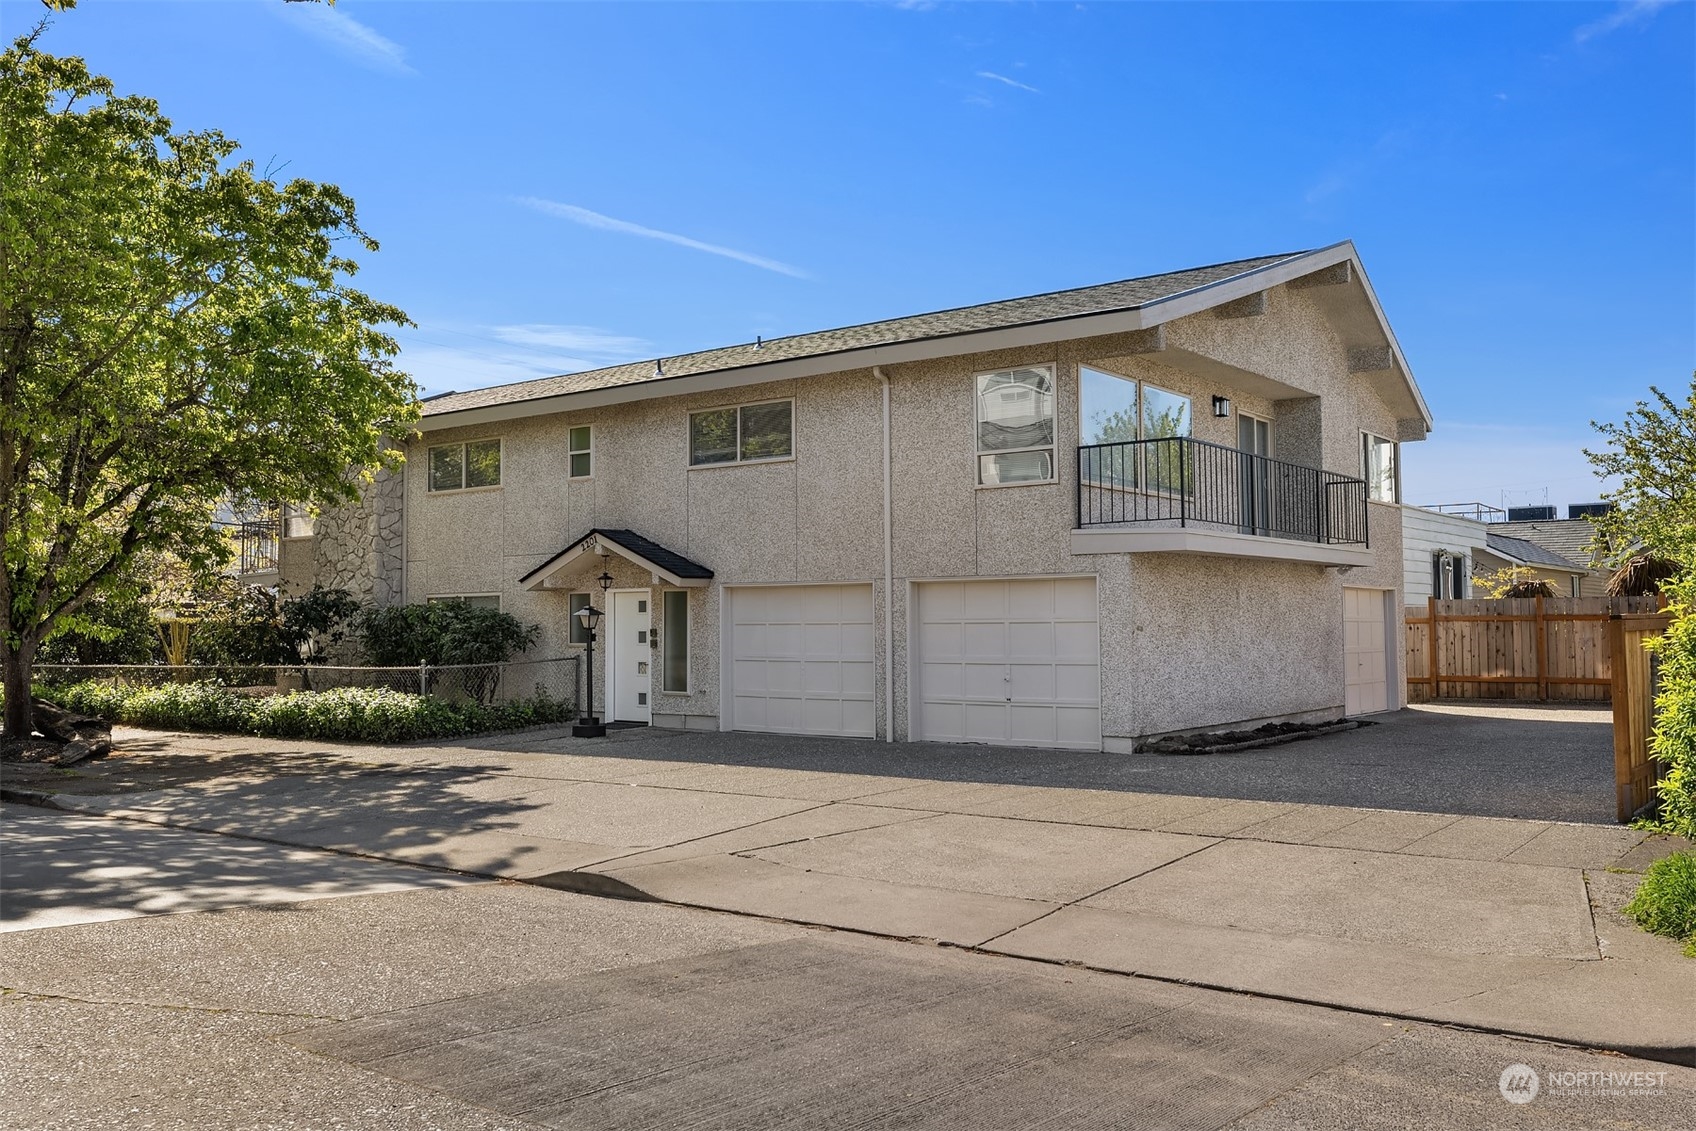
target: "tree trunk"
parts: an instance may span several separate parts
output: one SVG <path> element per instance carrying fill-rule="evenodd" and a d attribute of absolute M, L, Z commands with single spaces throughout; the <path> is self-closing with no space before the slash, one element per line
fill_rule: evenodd
<path fill-rule="evenodd" d="M 0 665 L 5 698 L 3 738 L 25 740 L 30 737 L 33 727 L 33 715 L 30 694 L 36 643 L 27 639 L 17 648 L 0 646 Z"/>

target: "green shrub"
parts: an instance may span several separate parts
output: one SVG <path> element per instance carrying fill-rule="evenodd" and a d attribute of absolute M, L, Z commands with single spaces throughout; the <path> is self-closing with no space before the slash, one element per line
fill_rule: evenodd
<path fill-rule="evenodd" d="M 366 609 L 354 620 L 354 629 L 370 663 L 381 666 L 490 664 L 504 662 L 534 644 L 541 634 L 538 626 L 525 624 L 510 614 L 457 601 L 440 601 L 432 603 Z"/>
<path fill-rule="evenodd" d="M 1696 568 L 1687 566 L 1682 578 L 1665 586 L 1673 619 L 1669 629 L 1653 646 L 1659 662 L 1660 682 L 1655 704 L 1655 722 L 1651 740 L 1651 754 L 1660 761 L 1662 778 L 1657 785 L 1661 826 L 1667 831 L 1696 840 Z"/>
<path fill-rule="evenodd" d="M 196 730 L 287 738 L 386 743 L 442 738 L 569 720 L 573 713 L 570 703 L 543 697 L 491 705 L 453 701 L 384 689 L 350 688 L 252 698 L 212 683 L 174 684 L 151 688 L 123 688 L 92 681 L 40 691 L 42 697 L 75 711 L 131 725 L 165 729 Z"/>
<path fill-rule="evenodd" d="M 1653 863 L 1625 911 L 1646 931 L 1679 939 L 1685 943 L 1684 954 L 1696 958 L 1696 854 L 1677 853 Z"/>

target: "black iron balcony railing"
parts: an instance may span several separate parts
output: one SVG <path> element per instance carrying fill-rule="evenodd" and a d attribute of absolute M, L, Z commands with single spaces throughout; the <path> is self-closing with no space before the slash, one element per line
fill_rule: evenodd
<path fill-rule="evenodd" d="M 241 576 L 268 572 L 278 569 L 278 546 L 280 531 L 280 520 L 275 514 L 264 518 L 247 520 L 234 524 L 237 544 L 237 575 Z"/>
<path fill-rule="evenodd" d="M 1090 445 L 1079 448 L 1077 512 L 1078 527 L 1143 523 L 1193 527 L 1335 545 L 1367 545 L 1367 485 L 1363 480 L 1283 461 L 1192 438 L 1171 438 Z"/>

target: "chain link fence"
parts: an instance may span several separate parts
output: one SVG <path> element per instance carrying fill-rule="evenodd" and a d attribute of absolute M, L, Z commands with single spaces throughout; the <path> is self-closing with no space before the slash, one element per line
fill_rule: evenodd
<path fill-rule="evenodd" d="M 580 692 L 579 657 L 570 656 L 483 664 L 383 667 L 321 664 L 299 665 L 121 665 L 36 664 L 35 679 L 50 686 L 97 680 L 118 686 L 147 687 L 178 683 L 208 682 L 258 695 L 297 691 L 320 692 L 349 687 L 376 688 L 486 704 L 540 698 L 569 703 L 575 711 Z"/>

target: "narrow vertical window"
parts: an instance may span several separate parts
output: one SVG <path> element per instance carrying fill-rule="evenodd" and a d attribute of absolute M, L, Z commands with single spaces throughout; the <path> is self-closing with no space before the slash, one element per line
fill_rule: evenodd
<path fill-rule="evenodd" d="M 1362 432 L 1362 478 L 1366 481 L 1368 498 L 1380 502 L 1397 502 L 1395 457 L 1397 448 L 1393 441 L 1370 433 Z"/>
<path fill-rule="evenodd" d="M 589 593 L 573 593 L 568 596 L 569 640 L 571 644 L 586 645 L 589 641 L 589 633 L 577 615 L 580 610 L 590 605 L 591 598 Z"/>
<path fill-rule="evenodd" d="M 663 593 L 662 648 L 662 690 L 671 693 L 686 693 L 688 689 L 688 593 L 684 590 L 668 590 Z"/>
<path fill-rule="evenodd" d="M 568 434 L 569 460 L 569 478 L 584 478 L 592 475 L 592 426 L 578 426 L 570 429 Z"/>

